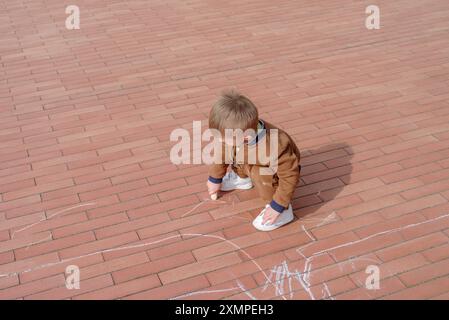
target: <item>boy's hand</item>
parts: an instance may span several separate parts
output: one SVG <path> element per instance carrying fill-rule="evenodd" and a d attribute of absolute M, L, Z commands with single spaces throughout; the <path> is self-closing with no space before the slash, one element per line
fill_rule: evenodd
<path fill-rule="evenodd" d="M 207 182 L 207 186 L 209 195 L 218 194 L 219 191 L 221 186 L 221 183 L 214 183 L 208 180 Z"/>
<path fill-rule="evenodd" d="M 269 225 L 274 223 L 277 218 L 280 214 L 280 213 L 276 211 L 270 206 L 268 206 L 265 210 L 262 220 L 262 224 L 267 224 Z"/>

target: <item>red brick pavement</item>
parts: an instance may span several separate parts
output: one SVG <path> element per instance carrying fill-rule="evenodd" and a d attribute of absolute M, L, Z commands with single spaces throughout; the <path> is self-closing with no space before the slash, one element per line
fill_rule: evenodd
<path fill-rule="evenodd" d="M 381 29 L 368 31 L 364 24 L 367 1 L 175 1 L 112 1 L 0 0 L 0 299 L 164 299 L 168 298 L 301 299 L 449 299 L 449 62 L 449 2 L 442 0 L 414 1 L 377 1 L 381 14 Z M 235 86 L 258 103 L 262 116 L 290 132 L 303 152 L 303 175 L 293 203 L 297 219 L 288 226 L 266 234 L 255 231 L 250 222 L 262 207 L 254 191 L 230 193 L 216 203 L 201 203 L 206 197 L 205 183 L 207 168 L 203 165 L 174 165 L 169 161 L 169 133 L 176 128 L 191 128 L 193 119 L 206 123 L 208 109 L 222 88 Z M 76 3 L 81 9 L 81 30 L 65 29 L 65 6 Z M 65 288 L 66 266 L 73 265 L 80 267 L 80 290 Z M 368 265 L 379 266 L 381 288 L 369 291 L 365 286 Z"/>

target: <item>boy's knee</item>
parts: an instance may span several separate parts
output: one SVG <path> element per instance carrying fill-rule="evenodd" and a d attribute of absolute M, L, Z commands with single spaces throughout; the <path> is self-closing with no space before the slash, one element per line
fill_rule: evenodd
<path fill-rule="evenodd" d="M 244 178 L 248 178 L 249 176 L 247 171 L 245 167 L 241 165 L 237 165 L 232 167 L 233 170 L 239 177 Z"/>
<path fill-rule="evenodd" d="M 260 179 L 260 177 L 256 181 L 255 179 L 254 184 L 260 197 L 263 200 L 267 203 L 271 201 L 274 194 L 276 190 L 276 186 L 274 185 L 273 184 L 272 180 L 268 177 L 264 179 Z"/>

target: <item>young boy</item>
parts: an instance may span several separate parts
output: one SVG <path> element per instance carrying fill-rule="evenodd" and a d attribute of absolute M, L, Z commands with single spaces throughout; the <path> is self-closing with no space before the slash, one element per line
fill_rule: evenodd
<path fill-rule="evenodd" d="M 267 204 L 253 222 L 254 227 L 262 231 L 269 231 L 280 227 L 292 221 L 294 217 L 292 212 L 291 199 L 300 177 L 300 153 L 294 142 L 288 134 L 259 118 L 257 108 L 248 98 L 234 90 L 224 91 L 212 108 L 209 119 L 209 128 L 218 130 L 224 138 L 222 157 L 221 162 L 210 165 L 209 176 L 207 183 L 209 194 L 215 199 L 219 191 L 228 191 L 236 189 L 250 189 L 254 185 L 259 195 Z M 250 133 L 244 135 L 243 144 L 239 144 L 236 138 L 226 136 L 226 129 L 239 129 Z M 277 143 L 277 148 L 273 148 L 273 143 Z M 227 173 L 229 164 L 232 170 Z M 274 154 L 269 154 L 272 148 Z M 273 159 L 277 160 L 273 166 Z"/>

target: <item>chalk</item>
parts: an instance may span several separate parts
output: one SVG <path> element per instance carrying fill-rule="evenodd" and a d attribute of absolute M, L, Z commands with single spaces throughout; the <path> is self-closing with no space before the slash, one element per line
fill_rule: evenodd
<path fill-rule="evenodd" d="M 15 234 L 28 229 L 42 222 L 52 218 L 63 213 L 79 207 L 95 205 L 94 201 L 93 203 L 80 204 L 78 205 L 67 208 L 66 208 L 47 217 L 46 216 L 38 221 L 15 231 L 12 233 L 11 238 L 12 240 L 15 236 Z"/>
<path fill-rule="evenodd" d="M 213 193 L 215 194 L 211 194 L 211 196 L 210 196 L 213 201 L 214 199 L 214 201 L 218 199 L 218 193 Z"/>

